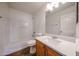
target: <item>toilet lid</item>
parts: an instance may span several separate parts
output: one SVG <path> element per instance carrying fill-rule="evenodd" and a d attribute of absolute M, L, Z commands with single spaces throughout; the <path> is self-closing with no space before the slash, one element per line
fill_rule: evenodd
<path fill-rule="evenodd" d="M 31 46 L 36 44 L 36 40 L 30 40 L 26 43 L 29 45 L 31 45 Z"/>

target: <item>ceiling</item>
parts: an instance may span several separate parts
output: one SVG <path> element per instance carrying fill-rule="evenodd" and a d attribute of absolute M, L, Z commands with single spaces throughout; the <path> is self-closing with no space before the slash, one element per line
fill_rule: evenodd
<path fill-rule="evenodd" d="M 10 2 L 9 5 L 9 7 L 14 8 L 18 10 L 32 14 L 39 10 L 41 8 L 47 3 L 45 2 Z"/>

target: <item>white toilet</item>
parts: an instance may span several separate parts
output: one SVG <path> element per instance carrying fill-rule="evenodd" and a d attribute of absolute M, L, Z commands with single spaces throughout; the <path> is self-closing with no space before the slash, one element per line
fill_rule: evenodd
<path fill-rule="evenodd" d="M 34 54 L 36 51 L 35 47 L 34 47 L 36 44 L 36 40 L 29 40 L 27 43 L 27 44 L 30 48 L 30 54 Z"/>

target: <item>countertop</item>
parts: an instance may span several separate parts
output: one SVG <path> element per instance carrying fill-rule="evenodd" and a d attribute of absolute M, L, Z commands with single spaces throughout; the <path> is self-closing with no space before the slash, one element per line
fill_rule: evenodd
<path fill-rule="evenodd" d="M 37 37 L 34 39 L 38 40 L 46 45 L 52 49 L 53 49 L 59 53 L 66 56 L 76 56 L 76 52 L 75 54 L 76 50 L 75 47 L 76 49 L 75 43 L 64 40 L 64 38 L 51 39 L 53 40 L 51 41 L 52 40 L 48 40 L 51 42 L 46 42 L 45 40 L 40 37 Z"/>

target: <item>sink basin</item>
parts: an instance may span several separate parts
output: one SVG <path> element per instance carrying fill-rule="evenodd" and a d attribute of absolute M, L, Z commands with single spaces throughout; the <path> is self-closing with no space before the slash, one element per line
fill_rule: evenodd
<path fill-rule="evenodd" d="M 40 38 L 45 41 L 52 40 L 53 38 L 49 36 L 41 36 Z"/>
<path fill-rule="evenodd" d="M 54 44 L 61 42 L 55 39 L 59 39 L 57 38 L 54 39 L 53 37 L 49 36 L 42 36 L 40 37 L 42 41 L 49 43 L 56 43 Z"/>
<path fill-rule="evenodd" d="M 48 36 L 40 36 L 40 38 L 45 39 L 54 39 L 52 37 Z"/>

